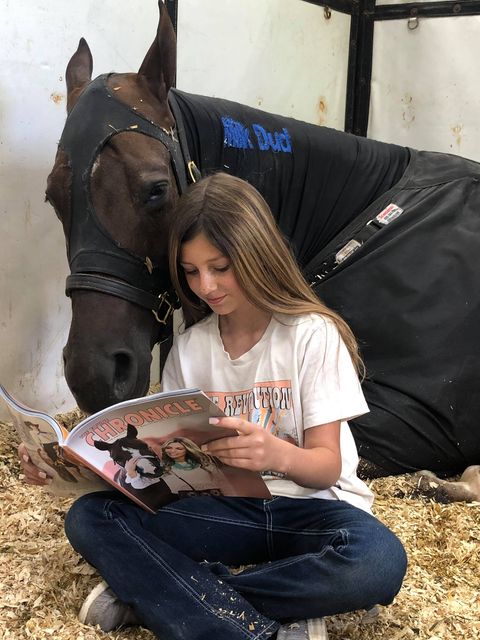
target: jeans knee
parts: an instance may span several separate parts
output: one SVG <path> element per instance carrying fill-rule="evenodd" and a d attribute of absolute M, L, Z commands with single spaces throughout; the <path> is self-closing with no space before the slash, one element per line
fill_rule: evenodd
<path fill-rule="evenodd" d="M 98 494 L 87 494 L 77 499 L 72 505 L 66 515 L 64 526 L 65 533 L 69 541 L 73 548 L 83 555 L 82 551 L 87 543 L 95 539 L 94 532 L 98 522 L 99 515 L 103 510 L 104 500 L 100 500 Z"/>
<path fill-rule="evenodd" d="M 391 603 L 401 588 L 407 569 L 407 556 L 403 545 L 396 535 L 386 527 L 382 527 L 380 534 L 377 538 L 377 543 L 371 552 L 370 579 L 373 593 L 376 593 L 375 604 L 387 605 Z"/>
<path fill-rule="evenodd" d="M 377 604 L 387 605 L 391 603 L 400 589 L 406 572 L 407 564 L 407 558 L 403 545 L 393 532 L 379 522 L 373 521 L 364 529 L 359 537 L 352 536 L 347 546 L 347 553 L 352 563 L 348 572 L 343 576 L 344 584 L 344 593 L 352 594 L 352 602 L 347 610 L 362 609 L 368 609 Z"/>

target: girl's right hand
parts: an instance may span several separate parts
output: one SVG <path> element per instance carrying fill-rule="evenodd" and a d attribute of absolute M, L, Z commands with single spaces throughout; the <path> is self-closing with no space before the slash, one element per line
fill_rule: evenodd
<path fill-rule="evenodd" d="M 43 486 L 48 484 L 53 480 L 46 473 L 32 462 L 25 444 L 22 442 L 18 447 L 18 453 L 22 470 L 25 476 L 25 483 Z"/>

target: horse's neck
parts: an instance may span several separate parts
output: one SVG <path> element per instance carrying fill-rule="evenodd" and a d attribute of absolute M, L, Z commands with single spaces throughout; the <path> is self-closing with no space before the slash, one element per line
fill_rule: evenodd
<path fill-rule="evenodd" d="M 220 169 L 247 180 L 259 190 L 268 202 L 282 230 L 292 241 L 298 257 L 304 263 L 312 258 L 346 225 L 380 195 L 392 187 L 402 175 L 408 162 L 408 152 L 405 148 L 369 140 L 342 132 L 265 112 L 231 101 L 174 91 L 181 112 L 190 154 L 204 175 Z"/>

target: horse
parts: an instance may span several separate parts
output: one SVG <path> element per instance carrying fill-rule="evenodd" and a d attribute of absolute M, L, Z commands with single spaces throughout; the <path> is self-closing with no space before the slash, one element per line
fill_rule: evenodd
<path fill-rule="evenodd" d="M 120 469 L 115 473 L 114 480 L 118 485 L 126 489 L 131 496 L 137 497 L 144 503 L 154 510 L 159 506 L 174 501 L 176 498 L 163 478 L 165 470 L 161 460 L 146 442 L 138 438 L 138 430 L 132 425 L 128 423 L 126 435 L 110 443 L 100 440 L 94 440 L 94 445 L 98 450 L 107 451 L 111 459 Z M 134 465 L 135 476 L 127 473 L 127 465 L 131 460 Z"/>
<path fill-rule="evenodd" d="M 313 289 L 348 321 L 359 340 L 368 374 L 363 384 L 371 412 L 350 422 L 368 476 L 387 475 L 428 468 L 442 474 L 457 473 L 480 458 L 476 421 L 480 406 L 479 394 L 474 393 L 480 365 L 476 314 L 480 307 L 472 264 L 478 252 L 480 165 L 467 159 L 380 142 L 260 111 L 231 101 L 191 94 L 175 89 L 175 34 L 164 4 L 160 0 L 157 33 L 137 73 L 112 73 L 92 79 L 92 53 L 83 37 L 67 65 L 67 118 L 45 193 L 63 225 L 71 274 L 67 277 L 66 292 L 72 299 L 72 322 L 64 352 L 65 378 L 79 406 L 88 412 L 147 392 L 153 344 L 169 339 L 175 300 L 168 274 L 167 241 L 169 222 L 180 194 L 201 176 L 219 170 L 237 175 L 253 184 L 265 197 Z M 441 303 L 446 291 L 452 305 Z"/>

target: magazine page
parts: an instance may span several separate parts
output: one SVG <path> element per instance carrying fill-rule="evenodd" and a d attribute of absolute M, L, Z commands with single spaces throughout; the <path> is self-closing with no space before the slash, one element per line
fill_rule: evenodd
<path fill-rule="evenodd" d="M 162 505 L 184 497 L 212 495 L 270 497 L 269 492 L 260 474 L 227 466 L 201 451 L 201 445 L 217 438 L 232 435 L 232 431 L 210 425 L 208 421 L 210 417 L 225 415 L 204 393 L 196 388 L 172 393 L 162 393 L 135 400 L 120 403 L 89 417 L 81 423 L 69 434 L 65 446 L 98 472 L 105 479 L 148 510 L 154 512 Z"/>
<path fill-rule="evenodd" d="M 17 401 L 0 385 L 0 396 L 5 402 L 11 416 L 20 441 L 24 442 L 33 463 L 44 471 L 52 480 L 51 484 L 45 485 L 46 489 L 56 495 L 66 497 L 76 497 L 100 489 L 105 489 L 106 485 L 98 476 L 88 469 L 69 460 L 64 457 L 60 444 L 68 435 L 68 431 L 59 424 L 48 414 L 28 408 Z"/>

